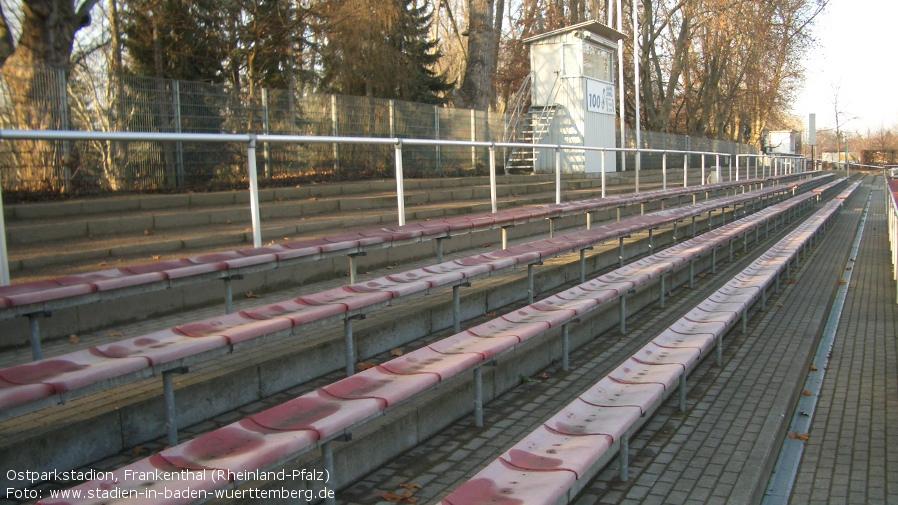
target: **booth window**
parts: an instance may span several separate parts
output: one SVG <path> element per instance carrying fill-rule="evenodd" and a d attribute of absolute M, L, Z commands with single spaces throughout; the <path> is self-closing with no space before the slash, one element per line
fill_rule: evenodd
<path fill-rule="evenodd" d="M 583 48 L 584 70 L 584 75 L 589 77 L 607 82 L 612 82 L 612 56 L 611 52 L 596 45 L 590 44 L 584 44 Z"/>

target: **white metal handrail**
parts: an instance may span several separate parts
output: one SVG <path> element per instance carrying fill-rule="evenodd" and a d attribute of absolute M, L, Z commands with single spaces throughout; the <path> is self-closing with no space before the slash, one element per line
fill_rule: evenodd
<path fill-rule="evenodd" d="M 667 186 L 667 154 L 684 154 L 684 188 L 688 185 L 687 175 L 689 155 L 701 155 L 702 185 L 706 184 L 705 173 L 705 157 L 714 155 L 718 180 L 721 181 L 720 164 L 721 155 L 730 160 L 732 154 L 712 151 L 689 151 L 666 149 L 599 147 L 565 144 L 535 144 L 531 143 L 395 138 L 254 134 L 208 134 L 186 133 L 124 132 L 0 129 L 0 141 L 31 140 L 154 142 L 168 141 L 233 143 L 245 143 L 247 147 L 247 173 L 249 184 L 253 242 L 254 247 L 261 247 L 261 226 L 260 222 L 258 176 L 256 164 L 256 146 L 258 142 L 271 143 L 299 143 L 394 145 L 395 149 L 395 172 L 397 192 L 397 209 L 399 225 L 405 225 L 402 149 L 404 145 L 413 146 L 454 146 L 487 148 L 489 152 L 491 209 L 497 213 L 497 190 L 495 148 L 518 148 L 555 149 L 556 203 L 561 203 L 561 152 L 568 150 L 601 152 L 601 196 L 605 197 L 606 190 L 605 167 L 605 153 L 610 152 L 635 153 L 659 153 L 663 155 L 662 175 L 664 190 Z M 5 227 L 2 215 L 2 199 L 0 199 L 0 285 L 7 286 L 10 282 Z"/>

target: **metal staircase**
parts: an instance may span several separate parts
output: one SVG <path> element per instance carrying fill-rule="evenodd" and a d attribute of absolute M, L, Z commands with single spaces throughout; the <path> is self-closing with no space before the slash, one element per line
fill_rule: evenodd
<path fill-rule="evenodd" d="M 530 104 L 531 78 L 529 74 L 518 91 L 505 129 L 504 142 L 511 142 L 536 144 L 541 142 L 549 132 L 555 119 L 558 106 L 555 102 L 559 86 L 559 79 L 554 83 L 549 102 L 553 105 L 541 106 L 530 106 L 525 113 L 525 108 Z M 527 148 L 513 148 L 510 153 L 506 153 L 505 173 L 531 173 L 535 172 L 541 149 Z"/>

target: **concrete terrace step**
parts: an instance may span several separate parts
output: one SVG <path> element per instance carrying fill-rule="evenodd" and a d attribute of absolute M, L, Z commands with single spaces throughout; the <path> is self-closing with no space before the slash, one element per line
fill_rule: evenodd
<path fill-rule="evenodd" d="M 119 266 L 242 247 L 252 244 L 247 191 L 222 193 L 123 197 L 43 204 L 10 206 L 6 211 L 10 269 L 16 282 L 87 271 L 111 265 Z M 266 190 L 261 208 L 262 236 L 265 243 L 331 234 L 336 230 L 346 231 L 396 224 L 395 194 L 383 191 L 359 197 L 359 188 L 381 189 L 393 181 L 377 181 L 363 184 L 352 183 Z M 410 221 L 440 218 L 463 213 L 489 212 L 489 186 L 453 187 L 463 179 L 409 180 L 416 189 L 406 192 L 406 219 Z M 499 208 L 508 208 L 554 202 L 554 181 L 544 176 L 500 176 Z M 600 196 L 601 181 L 596 178 L 566 178 L 562 181 L 565 201 Z M 628 175 L 608 174 L 607 195 L 633 190 L 620 182 L 628 179 Z M 641 189 L 659 189 L 660 173 L 641 176 Z M 346 196 L 317 197 L 313 194 Z M 72 213 L 70 217 L 60 217 L 66 212 Z M 478 183 L 484 178 L 470 178 Z M 448 185 L 448 189 L 432 189 Z"/>

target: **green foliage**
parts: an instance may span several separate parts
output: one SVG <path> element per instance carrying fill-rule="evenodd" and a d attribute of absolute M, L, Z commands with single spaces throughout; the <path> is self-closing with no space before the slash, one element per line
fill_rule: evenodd
<path fill-rule="evenodd" d="M 322 20 L 319 31 L 324 42 L 320 52 L 321 74 L 321 86 L 324 90 L 339 93 L 439 104 L 445 102 L 444 96 L 453 86 L 444 76 L 436 73 L 431 69 L 441 56 L 435 40 L 430 39 L 430 30 L 433 16 L 426 3 L 419 0 L 324 0 L 322 7 Z"/>

